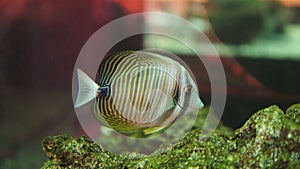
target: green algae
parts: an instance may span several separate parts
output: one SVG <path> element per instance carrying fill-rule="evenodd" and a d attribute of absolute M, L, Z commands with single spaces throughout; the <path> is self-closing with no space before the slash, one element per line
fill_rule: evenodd
<path fill-rule="evenodd" d="M 125 151 L 136 152 L 147 154 L 151 154 L 160 145 L 169 142 L 175 138 L 179 138 L 183 136 L 191 129 L 201 129 L 203 126 L 210 110 L 210 106 L 206 106 L 199 110 L 197 114 L 184 116 L 179 120 L 177 121 L 175 126 L 173 125 L 169 128 L 162 134 L 160 136 L 153 139 L 143 139 L 145 140 L 129 139 L 130 138 L 124 139 L 122 136 L 111 129 L 106 127 L 101 127 L 101 137 L 94 139 L 97 143 L 102 145 L 109 150 L 113 149 L 114 153 L 121 153 Z M 230 135 L 230 136 L 234 135 L 234 131 L 220 123 L 216 115 L 212 111 L 210 114 L 211 116 L 210 123 L 205 125 L 212 126 L 217 126 L 218 129 L 224 131 L 224 134 Z"/>
<path fill-rule="evenodd" d="M 97 144 L 92 141 L 86 137 L 80 137 L 76 139 L 66 135 L 59 136 L 49 137 L 43 140 L 43 149 L 46 153 L 48 157 L 49 161 L 45 163 L 45 165 L 41 168 L 101 168 L 112 168 L 116 167 L 120 165 L 123 159 L 107 151 Z"/>
<path fill-rule="evenodd" d="M 240 129 L 236 130 L 234 134 L 226 134 L 232 132 L 223 132 L 229 128 L 223 127 L 219 128 L 205 141 L 201 140 L 200 134 L 202 130 L 196 127 L 185 136 L 181 138 L 176 139 L 169 143 L 162 146 L 150 155 L 145 155 L 134 153 L 129 153 L 121 155 L 114 154 L 106 150 L 94 142 L 83 136 L 76 139 L 65 135 L 45 138 L 42 144 L 44 150 L 48 157 L 48 160 L 42 168 L 125 168 L 150 168 L 232 168 L 295 168 L 300 167 L 300 103 L 292 106 L 284 112 L 276 106 L 271 106 L 255 113 Z"/>
<path fill-rule="evenodd" d="M 236 140 L 238 151 L 235 155 L 236 160 L 239 161 L 241 166 L 248 166 L 254 168 L 295 168 L 295 166 L 300 167 L 300 125 L 294 122 L 298 119 L 294 118 L 291 118 L 294 113 L 290 110 L 296 110 L 292 107 L 296 107 L 300 108 L 299 104 L 291 107 L 285 113 L 276 106 L 272 106 L 265 109 L 259 111 L 255 114 L 247 121 L 245 125 L 236 131 L 236 136 L 234 139 Z"/>

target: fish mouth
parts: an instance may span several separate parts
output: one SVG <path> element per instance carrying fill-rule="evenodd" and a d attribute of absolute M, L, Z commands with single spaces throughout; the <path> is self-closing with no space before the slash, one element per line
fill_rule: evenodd
<path fill-rule="evenodd" d="M 204 103 L 199 99 L 199 109 L 204 107 Z"/>

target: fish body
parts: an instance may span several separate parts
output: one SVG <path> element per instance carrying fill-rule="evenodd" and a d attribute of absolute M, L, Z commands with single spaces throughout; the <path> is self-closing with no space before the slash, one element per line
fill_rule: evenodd
<path fill-rule="evenodd" d="M 178 62 L 168 57 L 158 54 L 150 52 L 134 51 L 122 51 L 110 57 L 105 61 L 100 64 L 97 75 L 96 82 L 90 78 L 81 70 L 77 69 L 79 85 L 79 90 L 75 104 L 75 109 L 95 99 L 92 110 L 96 118 L 105 125 L 114 129 L 121 133 L 131 136 L 141 137 L 145 137 L 163 132 L 166 129 L 179 118 L 186 113 L 195 112 L 201 108 L 203 104 L 199 97 L 198 90 L 195 82 L 187 70 Z"/>

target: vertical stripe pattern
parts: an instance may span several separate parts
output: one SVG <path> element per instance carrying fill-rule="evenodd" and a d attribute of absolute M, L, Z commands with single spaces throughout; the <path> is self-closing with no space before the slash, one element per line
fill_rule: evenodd
<path fill-rule="evenodd" d="M 108 87 L 110 93 L 105 97 L 97 97 L 94 107 L 94 114 L 98 119 L 111 127 L 121 131 L 132 131 L 150 127 L 159 126 L 163 119 L 168 118 L 172 113 L 172 109 L 174 109 L 177 101 L 173 99 L 180 99 L 181 95 L 179 90 L 182 77 L 182 66 L 177 62 L 167 57 L 152 53 L 144 52 L 126 51 L 122 51 L 110 57 L 100 64 L 97 76 L 97 81 L 100 87 Z M 184 105 L 188 105 L 189 99 L 185 99 Z M 183 113 L 181 110 L 179 114 Z"/>

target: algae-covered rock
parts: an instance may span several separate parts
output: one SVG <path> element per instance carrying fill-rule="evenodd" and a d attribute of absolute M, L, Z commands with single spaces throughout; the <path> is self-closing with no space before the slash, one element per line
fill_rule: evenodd
<path fill-rule="evenodd" d="M 44 164 L 43 168 L 114 168 L 118 167 L 121 163 L 122 157 L 117 156 L 103 149 L 102 147 L 85 137 L 81 137 L 77 139 L 64 135 L 59 136 L 49 137 L 43 140 L 43 149 L 46 153 L 48 157 L 49 161 Z"/>
<path fill-rule="evenodd" d="M 222 130 L 223 133 L 229 136 L 234 136 L 234 131 L 228 127 L 219 122 L 218 116 L 212 111 L 211 111 L 209 106 L 206 106 L 199 110 L 197 114 L 190 114 L 183 117 L 176 121 L 176 125 L 173 125 L 169 128 L 162 134 L 160 136 L 153 139 L 130 139 L 128 138 L 124 139 L 124 136 L 116 132 L 111 128 L 103 127 L 100 128 L 101 133 L 100 137 L 96 138 L 95 141 L 99 144 L 111 151 L 118 154 L 122 154 L 124 151 L 135 152 L 146 154 L 151 154 L 154 150 L 158 148 L 159 145 L 169 142 L 175 138 L 179 138 L 183 136 L 191 129 L 201 129 L 205 122 L 209 112 L 210 112 L 210 122 L 205 125 L 210 126 L 216 126 L 217 124 L 217 129 Z"/>
<path fill-rule="evenodd" d="M 201 140 L 200 133 L 203 132 L 199 129 L 191 130 L 187 135 L 180 139 L 176 139 L 170 143 L 163 145 L 151 155 L 143 155 L 135 153 L 130 153 L 122 155 L 117 155 L 112 153 L 85 137 L 75 139 L 69 136 L 59 136 L 49 137 L 44 140 L 42 144 L 49 160 L 44 164 L 43 168 L 142 168 L 209 168 L 300 168 L 300 103 L 290 107 L 285 113 L 276 106 L 272 106 L 259 111 L 252 116 L 241 128 L 235 131 L 235 135 L 231 137 L 226 134 L 221 130 L 217 130 L 205 141 Z"/>
<path fill-rule="evenodd" d="M 238 148 L 238 152 L 234 154 L 234 158 L 239 162 L 239 166 L 243 168 L 247 166 L 253 168 L 295 168 L 296 166 L 300 167 L 300 125 L 296 123 L 297 118 L 299 122 L 299 114 L 297 117 L 295 113 L 300 111 L 300 104 L 290 107 L 285 113 L 276 106 L 272 106 L 259 111 L 252 116 L 246 123 L 245 125 L 236 131 L 236 136 L 234 139 Z M 293 108 L 299 108 L 297 110 Z"/>

